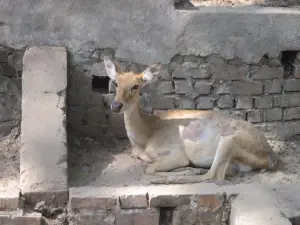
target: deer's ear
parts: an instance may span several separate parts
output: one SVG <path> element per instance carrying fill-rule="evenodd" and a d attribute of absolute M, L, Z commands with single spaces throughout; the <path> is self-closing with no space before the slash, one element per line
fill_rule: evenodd
<path fill-rule="evenodd" d="M 104 61 L 105 67 L 107 74 L 112 80 L 116 80 L 117 76 L 117 73 L 116 68 L 114 64 L 109 58 L 105 56 L 103 59 Z"/>
<path fill-rule="evenodd" d="M 160 63 L 157 63 L 152 65 L 142 72 L 142 78 L 143 82 L 147 83 L 152 81 L 156 80 L 156 79 L 160 73 L 161 65 Z"/>

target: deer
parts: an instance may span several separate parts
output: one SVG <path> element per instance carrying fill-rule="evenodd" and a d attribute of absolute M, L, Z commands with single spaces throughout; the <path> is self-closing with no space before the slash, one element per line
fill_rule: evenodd
<path fill-rule="evenodd" d="M 206 110 L 172 109 L 156 114 L 147 114 L 142 111 L 139 102 L 141 89 L 146 85 L 158 79 L 161 69 L 162 64 L 158 62 L 147 67 L 142 73 L 124 72 L 107 57 L 103 57 L 106 72 L 109 77 L 115 84 L 116 89 L 114 99 L 110 106 L 112 112 L 118 114 L 124 114 L 124 120 L 126 132 L 132 147 L 132 155 L 142 161 L 148 164 L 145 173 L 150 183 L 159 184 L 171 184 L 198 183 L 211 180 L 224 181 L 227 176 L 233 176 L 240 172 L 247 172 L 255 170 L 268 170 L 272 171 L 277 170 L 281 160 L 279 156 L 268 143 L 264 133 L 257 128 L 250 122 L 233 116 L 227 113 L 214 110 Z"/>

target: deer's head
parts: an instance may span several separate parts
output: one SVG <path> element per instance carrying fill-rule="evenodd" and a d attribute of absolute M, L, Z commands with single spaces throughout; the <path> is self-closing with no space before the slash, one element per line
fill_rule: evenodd
<path fill-rule="evenodd" d="M 116 91 L 116 95 L 114 100 L 111 105 L 111 110 L 115 113 L 122 113 L 133 109 L 139 101 L 139 93 L 141 88 L 146 84 L 155 80 L 158 76 L 160 71 L 161 65 L 160 63 L 154 64 L 139 74 L 137 74 L 130 72 L 125 73 L 119 70 L 111 60 L 104 56 L 104 62 L 107 74 L 111 79 L 115 81 Z"/>

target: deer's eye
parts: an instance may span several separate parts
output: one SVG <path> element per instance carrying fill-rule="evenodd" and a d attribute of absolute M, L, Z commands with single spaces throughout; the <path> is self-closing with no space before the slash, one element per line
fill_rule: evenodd
<path fill-rule="evenodd" d="M 139 87 L 139 85 L 134 85 L 131 89 L 131 91 L 137 90 Z"/>
<path fill-rule="evenodd" d="M 114 83 L 115 87 L 118 87 L 118 85 L 115 81 Z"/>

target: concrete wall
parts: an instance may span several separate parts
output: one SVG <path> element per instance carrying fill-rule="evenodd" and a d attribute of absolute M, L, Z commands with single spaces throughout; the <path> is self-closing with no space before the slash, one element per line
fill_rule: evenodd
<path fill-rule="evenodd" d="M 120 61 L 121 65 L 127 69 L 140 70 L 151 63 L 160 62 L 164 64 L 164 81 L 160 82 L 145 93 L 142 102 L 146 110 L 151 112 L 155 109 L 176 108 L 198 108 L 227 110 L 255 123 L 269 124 L 264 129 L 275 127 L 282 133 L 283 128 L 288 129 L 287 135 L 300 133 L 298 117 L 299 97 L 299 86 L 294 82 L 295 74 L 284 69 L 281 63 L 281 55 L 284 50 L 300 50 L 300 12 L 295 9 L 262 8 L 256 7 L 224 8 L 204 8 L 200 10 L 177 10 L 173 5 L 173 0 L 160 1 L 156 0 L 144 1 L 140 0 L 108 1 L 73 0 L 59 1 L 0 0 L 0 45 L 23 51 L 26 46 L 41 45 L 67 46 L 69 50 L 69 70 L 68 123 L 70 128 L 92 136 L 101 137 L 106 134 L 124 136 L 124 132 L 119 127 L 123 120 L 110 113 L 107 106 L 113 97 L 113 93 L 101 94 L 92 91 L 92 75 L 104 75 L 102 62 L 102 55 L 108 55 Z M 158 99 L 159 94 L 164 98 Z"/>

